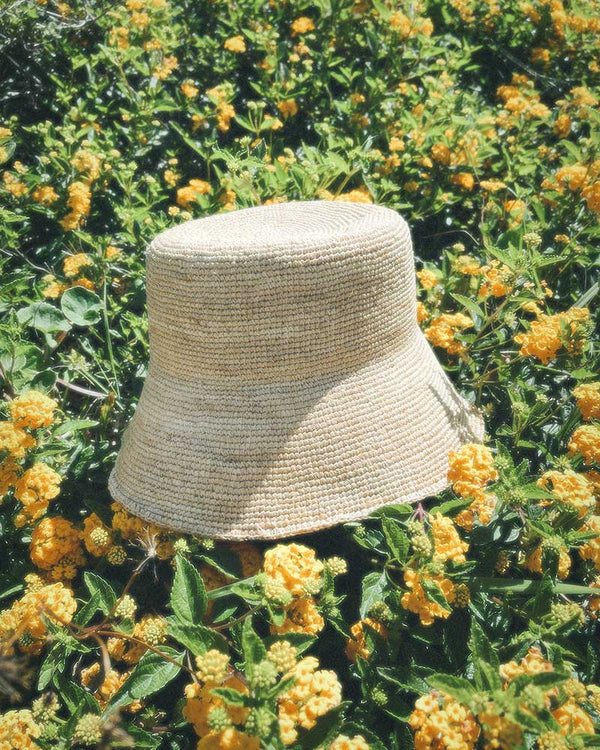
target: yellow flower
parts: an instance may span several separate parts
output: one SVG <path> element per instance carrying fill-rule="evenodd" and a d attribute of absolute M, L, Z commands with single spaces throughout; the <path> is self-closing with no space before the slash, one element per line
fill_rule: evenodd
<path fill-rule="evenodd" d="M 177 190 L 177 195 L 176 200 L 178 204 L 184 208 L 190 208 L 192 204 L 198 200 L 200 196 L 212 192 L 212 187 L 208 182 L 198 179 L 193 179 L 189 181 L 188 185 Z"/>
<path fill-rule="evenodd" d="M 558 116 L 553 126 L 553 131 L 555 135 L 559 138 L 565 138 L 570 134 L 572 125 L 570 117 L 565 113 Z"/>
<path fill-rule="evenodd" d="M 14 175 L 7 171 L 3 172 L 3 182 L 6 190 L 11 193 L 15 197 L 21 197 L 27 193 L 27 186 Z"/>
<path fill-rule="evenodd" d="M 450 314 L 444 313 L 432 320 L 429 326 L 424 332 L 427 339 L 435 346 L 445 349 L 450 355 L 457 354 L 461 354 L 465 348 L 463 344 L 455 339 L 455 332 L 473 327 L 473 321 L 467 316 L 461 313 Z"/>
<path fill-rule="evenodd" d="M 422 584 L 423 580 L 437 583 L 448 603 L 451 604 L 455 598 L 455 586 L 450 580 L 439 575 L 432 575 L 418 572 L 408 567 L 404 572 L 405 583 L 409 590 L 402 595 L 401 604 L 403 608 L 418 615 L 422 625 L 427 626 L 433 624 L 435 618 L 446 619 L 451 613 L 450 607 L 444 607 L 436 602 L 428 599 Z"/>
<path fill-rule="evenodd" d="M 590 715 L 580 706 L 579 706 L 574 698 L 570 698 L 567 702 L 552 712 L 554 718 L 560 726 L 560 733 L 568 737 L 582 733 L 591 734 L 595 733 L 594 723 Z"/>
<path fill-rule="evenodd" d="M 219 683 L 225 678 L 229 663 L 229 656 L 226 654 L 215 649 L 211 649 L 203 654 L 196 657 L 197 676 L 202 681 L 206 683 Z"/>
<path fill-rule="evenodd" d="M 485 297 L 489 295 L 496 297 L 503 297 L 511 291 L 514 278 L 514 273 L 507 266 L 496 261 L 492 261 L 491 265 L 482 266 L 480 270 L 484 277 L 485 281 L 480 288 L 478 297 Z"/>
<path fill-rule="evenodd" d="M 494 467 L 493 456 L 489 447 L 476 443 L 463 445 L 459 450 L 449 452 L 449 469 L 447 477 L 448 481 L 452 483 L 454 491 L 462 497 L 477 497 L 482 495 L 485 484 L 498 480 L 498 474 Z"/>
<path fill-rule="evenodd" d="M 469 191 L 473 189 L 474 185 L 474 178 L 472 174 L 468 172 L 460 172 L 455 174 L 451 178 L 451 183 L 456 185 L 464 189 Z"/>
<path fill-rule="evenodd" d="M 568 311 L 553 315 L 539 314 L 536 320 L 530 322 L 530 331 L 517 335 L 514 339 L 516 343 L 521 345 L 520 350 L 521 355 L 535 357 L 545 364 L 556 357 L 559 350 L 564 347 L 570 354 L 576 354 L 580 352 L 583 346 L 581 325 L 589 318 L 589 310 L 585 308 L 572 308 Z"/>
<path fill-rule="evenodd" d="M 339 704 L 342 696 L 341 687 L 336 674 L 330 670 L 318 670 L 319 662 L 315 657 L 309 656 L 302 659 L 287 675 L 294 678 L 294 686 L 278 697 L 279 708 L 278 717 L 281 733 L 284 744 L 289 745 L 296 741 L 298 735 L 297 726 L 310 730 L 316 723 L 317 719 Z"/>
<path fill-rule="evenodd" d="M 454 265 L 454 270 L 465 275 L 469 275 L 474 276 L 482 273 L 482 268 L 475 259 L 468 255 L 461 255 L 456 258 Z"/>
<path fill-rule="evenodd" d="M 580 530 L 596 532 L 597 537 L 587 540 L 585 544 L 581 545 L 578 549 L 579 554 L 582 559 L 592 562 L 596 570 L 600 570 L 600 516 L 594 515 L 587 519 Z"/>
<path fill-rule="evenodd" d="M 551 662 L 543 658 L 542 653 L 538 647 L 530 647 L 525 655 L 519 662 L 511 661 L 500 665 L 499 669 L 500 675 L 505 682 L 509 682 L 514 679 L 522 675 L 533 675 L 545 672 L 553 672 L 554 668 Z"/>
<path fill-rule="evenodd" d="M 37 584 L 27 588 L 25 594 L 8 609 L 0 612 L 0 642 L 4 643 L 15 635 L 27 633 L 35 639 L 41 639 L 45 637 L 47 629 L 43 617 L 47 617 L 55 621 L 70 622 L 77 608 L 77 604 L 71 590 L 59 582 L 47 585 Z"/>
<path fill-rule="evenodd" d="M 280 544 L 266 551 L 264 559 L 264 571 L 270 577 L 280 581 L 293 596 L 300 596 L 304 594 L 306 584 L 314 584 L 319 583 L 323 569 L 323 564 L 316 559 L 315 551 L 301 544 L 293 543 L 288 545 Z"/>
<path fill-rule="evenodd" d="M 283 635 L 290 633 L 304 633 L 314 635 L 318 633 L 323 629 L 325 624 L 324 620 L 318 611 L 313 597 L 305 597 L 294 600 L 285 610 L 285 621 L 280 625 L 271 625 L 271 633 Z"/>
<path fill-rule="evenodd" d="M 388 633 L 387 628 L 381 623 L 370 618 L 366 618 L 352 625 L 350 631 L 352 636 L 346 641 L 345 653 L 349 660 L 355 662 L 357 655 L 364 659 L 368 659 L 371 654 L 366 641 L 365 625 L 371 628 L 383 638 L 386 638 Z"/>
<path fill-rule="evenodd" d="M 80 533 L 70 521 L 61 517 L 44 518 L 34 529 L 31 536 L 30 549 L 30 556 L 35 565 L 42 569 L 49 570 L 64 557 L 72 555 L 83 563 L 83 557 L 80 544 Z"/>
<path fill-rule="evenodd" d="M 294 20 L 291 25 L 291 34 L 293 37 L 299 34 L 305 34 L 315 29 L 315 25 L 312 19 L 305 16 L 301 16 Z"/>
<path fill-rule="evenodd" d="M 600 213 L 600 180 L 585 187 L 582 191 L 582 197 L 584 197 L 586 201 L 588 209 L 596 213 Z"/>
<path fill-rule="evenodd" d="M 76 181 L 69 185 L 67 189 L 69 194 L 67 204 L 71 211 L 59 221 L 65 231 L 69 231 L 80 227 L 85 216 L 89 215 L 91 204 L 91 192 L 86 182 Z"/>
<path fill-rule="evenodd" d="M 36 722 L 31 711 L 27 709 L 20 710 L 12 710 L 0 715 L 0 747 L 3 750 L 22 750 L 40 750 L 40 746 L 33 741 L 42 735 L 43 727 Z"/>
<path fill-rule="evenodd" d="M 83 541 L 88 552 L 94 556 L 99 557 L 107 553 L 112 543 L 112 537 L 109 529 L 101 520 L 96 513 L 92 513 L 84 519 Z"/>
<path fill-rule="evenodd" d="M 600 463 L 600 426 L 594 424 L 590 425 L 585 425 L 580 427 L 575 430 L 568 445 L 569 455 L 581 454 L 586 464 Z"/>
<path fill-rule="evenodd" d="M 102 160 L 99 156 L 90 152 L 85 149 L 79 149 L 76 153 L 72 161 L 73 166 L 81 173 L 86 174 L 88 184 L 96 179 L 97 179 L 100 173 L 100 168 Z"/>
<path fill-rule="evenodd" d="M 547 471 L 538 479 L 537 484 L 551 491 L 559 501 L 576 509 L 580 517 L 584 517 L 591 509 L 595 508 L 596 503 L 593 491 L 593 487 L 583 474 L 579 474 L 569 469 L 564 471 Z M 548 501 L 541 501 L 539 505 L 546 505 Z"/>
<path fill-rule="evenodd" d="M 429 269 L 423 269 L 415 273 L 420 283 L 422 288 L 426 290 L 430 290 L 434 288 L 439 282 L 439 277 L 437 273 Z"/>
<path fill-rule="evenodd" d="M 181 84 L 180 89 L 184 96 L 188 98 L 194 98 L 199 94 L 199 90 L 193 83 L 193 82 L 188 80 Z"/>
<path fill-rule="evenodd" d="M 473 750 L 479 736 L 480 728 L 470 710 L 448 695 L 429 693 L 418 698 L 415 702 L 415 707 L 408 720 L 409 725 L 414 733 L 414 743 L 416 750 Z"/>
<path fill-rule="evenodd" d="M 233 723 L 240 724 L 244 723 L 249 709 L 226 704 L 219 698 L 212 694 L 211 690 L 214 684 L 201 685 L 195 682 L 185 686 L 186 703 L 182 712 L 185 719 L 192 724 L 197 735 L 202 738 L 210 734 L 210 728 L 208 724 L 208 715 L 214 707 L 225 707 Z M 233 675 L 229 675 L 221 682 L 220 687 L 225 687 L 243 694 L 248 694 L 248 687 Z"/>
<path fill-rule="evenodd" d="M 328 750 L 370 750 L 370 746 L 362 735 L 358 734 L 350 738 L 349 736 L 341 734 L 333 740 Z"/>
<path fill-rule="evenodd" d="M 278 102 L 277 105 L 279 111 L 284 118 L 285 119 L 296 115 L 298 111 L 298 107 L 296 101 L 292 99 Z"/>
<path fill-rule="evenodd" d="M 39 185 L 32 193 L 32 197 L 34 201 L 47 206 L 58 200 L 58 195 L 52 186 L 46 185 Z"/>
<path fill-rule="evenodd" d="M 577 406 L 585 420 L 600 419 L 600 381 L 579 385 L 573 390 L 573 394 L 577 400 Z"/>
<path fill-rule="evenodd" d="M 14 458 L 24 458 L 25 452 L 36 445 L 35 438 L 24 430 L 16 426 L 12 422 L 4 421 L 0 423 L 0 452 L 5 452 Z"/>
<path fill-rule="evenodd" d="M 261 744 L 258 738 L 249 736 L 232 727 L 230 727 L 220 732 L 211 732 L 202 738 L 197 745 L 196 750 L 260 750 Z"/>
<path fill-rule="evenodd" d="M 160 64 L 155 68 L 152 75 L 160 80 L 164 80 L 169 77 L 174 70 L 178 68 L 178 59 L 174 56 L 169 56 L 164 58 Z"/>
<path fill-rule="evenodd" d="M 9 409 L 12 418 L 16 426 L 22 428 L 36 429 L 40 427 L 47 427 L 51 425 L 53 421 L 53 414 L 58 405 L 56 401 L 36 390 L 30 390 L 13 399 L 9 404 Z"/>
<path fill-rule="evenodd" d="M 76 276 L 80 273 L 82 268 L 86 266 L 92 265 L 92 261 L 90 257 L 84 253 L 79 253 L 74 255 L 68 256 L 63 260 L 63 272 L 68 279 Z"/>
<path fill-rule="evenodd" d="M 542 574 L 542 545 L 540 544 L 526 559 L 523 564 L 525 568 L 535 573 Z M 557 575 L 561 579 L 567 578 L 571 565 L 571 559 L 567 547 L 563 545 L 559 553 L 558 571 Z"/>
<path fill-rule="evenodd" d="M 494 179 L 488 180 L 481 180 L 478 185 L 484 190 L 488 192 L 494 192 L 498 191 L 507 187 L 505 183 L 500 180 Z"/>
<path fill-rule="evenodd" d="M 24 507 L 15 520 L 15 525 L 20 526 L 35 520 L 45 513 L 50 500 L 56 497 L 60 492 L 61 476 L 50 467 L 42 462 L 38 462 L 24 472 L 15 485 L 15 498 L 21 502 Z"/>
<path fill-rule="evenodd" d="M 246 52 L 246 44 L 243 36 L 238 35 L 230 38 L 226 39 L 224 43 L 224 48 L 229 51 L 237 53 L 242 53 Z"/>
<path fill-rule="evenodd" d="M 431 153 L 431 158 L 435 161 L 446 166 L 450 164 L 451 158 L 451 152 L 449 148 L 445 144 L 441 143 L 437 143 L 432 146 L 430 153 Z"/>
<path fill-rule="evenodd" d="M 469 544 L 461 540 L 457 530 L 451 519 L 438 513 L 431 515 L 431 529 L 434 539 L 434 551 L 433 560 L 441 563 L 451 560 L 457 563 L 465 562 L 466 558 L 464 553 L 469 550 Z"/>

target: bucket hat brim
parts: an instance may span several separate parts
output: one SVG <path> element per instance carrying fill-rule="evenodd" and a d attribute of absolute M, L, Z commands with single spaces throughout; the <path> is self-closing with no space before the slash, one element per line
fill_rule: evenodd
<path fill-rule="evenodd" d="M 365 517 L 383 505 L 416 502 L 446 489 L 449 453 L 467 442 L 482 442 L 485 428 L 479 411 L 458 394 L 419 328 L 415 332 L 399 349 L 360 368 L 315 379 L 271 384 L 189 381 L 179 383 L 152 363 L 132 421 L 124 432 L 121 449 L 108 482 L 112 496 L 134 515 L 177 531 L 225 540 L 274 539 L 310 532 Z"/>

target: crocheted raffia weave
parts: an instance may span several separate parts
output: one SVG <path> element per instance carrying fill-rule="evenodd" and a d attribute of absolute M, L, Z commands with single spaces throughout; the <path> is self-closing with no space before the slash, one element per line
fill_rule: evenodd
<path fill-rule="evenodd" d="M 149 371 L 134 416 L 124 432 L 121 448 L 109 481 L 110 494 L 134 514 L 173 529 L 223 539 L 270 539 L 308 532 L 363 517 L 384 504 L 418 501 L 447 487 L 448 452 L 466 442 L 483 440 L 482 415 L 456 392 L 417 325 L 414 262 L 409 228 L 398 212 L 381 206 L 333 201 L 294 201 L 227 212 L 183 223 L 156 236 L 147 253 L 147 297 L 150 345 Z"/>

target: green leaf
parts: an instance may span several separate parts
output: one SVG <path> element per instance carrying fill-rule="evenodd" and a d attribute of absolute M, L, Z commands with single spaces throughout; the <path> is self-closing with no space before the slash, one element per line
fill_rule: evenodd
<path fill-rule="evenodd" d="M 162 689 L 180 673 L 181 667 L 168 661 L 158 654 L 147 651 L 142 657 L 126 681 L 111 699 L 105 711 L 112 711 L 119 707 L 126 705 L 137 699 L 146 698 Z M 182 661 L 184 654 L 162 645 L 161 651 L 176 660 Z"/>
<path fill-rule="evenodd" d="M 261 640 L 255 632 L 252 625 L 252 617 L 247 617 L 243 623 L 241 640 L 242 642 L 242 649 L 246 666 L 256 664 L 265 659 L 266 655 L 266 649 Z"/>
<path fill-rule="evenodd" d="M 499 669 L 499 660 L 497 654 L 489 640 L 476 620 L 472 618 L 469 643 L 473 656 L 475 682 L 481 689 L 493 691 L 501 688 L 502 684 Z"/>
<path fill-rule="evenodd" d="M 79 707 L 83 705 L 86 713 L 100 713 L 100 707 L 97 700 L 91 694 L 75 683 L 69 680 L 67 676 L 61 671 L 56 671 L 53 677 L 53 683 L 58 690 L 61 698 L 70 713 L 74 713 Z"/>
<path fill-rule="evenodd" d="M 66 650 L 62 644 L 57 644 L 49 652 L 41 666 L 38 675 L 37 689 L 41 691 L 50 683 L 55 673 L 64 670 L 66 659 Z"/>
<path fill-rule="evenodd" d="M 70 330 L 70 325 L 59 309 L 45 302 L 38 302 L 30 305 L 17 311 L 17 319 L 22 324 L 26 324 L 40 331 L 47 333 Z"/>
<path fill-rule="evenodd" d="M 388 582 L 385 573 L 371 572 L 365 576 L 362 582 L 362 593 L 360 609 L 360 617 L 364 618 L 373 604 L 377 601 L 382 601 L 388 589 Z"/>
<path fill-rule="evenodd" d="M 383 517 L 381 521 L 386 541 L 394 559 L 404 562 L 408 554 L 410 545 L 409 540 L 405 533 L 401 530 L 397 523 L 387 518 Z"/>
<path fill-rule="evenodd" d="M 471 699 L 476 692 L 474 686 L 465 678 L 458 676 L 440 673 L 437 673 L 426 678 L 430 686 L 444 692 L 453 697 L 460 702 L 468 705 Z"/>
<path fill-rule="evenodd" d="M 426 595 L 429 600 L 436 603 L 444 609 L 449 611 L 451 608 L 438 582 L 424 578 L 422 578 L 421 583 L 423 589 Z"/>
<path fill-rule="evenodd" d="M 299 747 L 303 750 L 315 750 L 324 746 L 328 746 L 340 732 L 345 711 L 350 704 L 348 701 L 340 704 L 323 716 L 320 717 L 313 728 L 306 732 L 301 733 L 299 737 Z"/>
<path fill-rule="evenodd" d="M 101 319 L 102 304 L 100 298 L 96 293 L 81 286 L 75 286 L 68 289 L 62 294 L 60 304 L 64 315 L 72 324 L 85 327 L 96 323 Z"/>
<path fill-rule="evenodd" d="M 227 640 L 218 632 L 199 623 L 182 623 L 175 618 L 167 618 L 168 628 L 168 632 L 171 637 L 190 650 L 194 656 L 200 655 L 211 649 L 215 649 L 225 653 L 229 652 Z"/>
<path fill-rule="evenodd" d="M 176 555 L 176 570 L 169 602 L 172 609 L 178 619 L 184 623 L 200 623 L 205 613 L 207 604 L 207 597 L 203 581 L 195 567 L 184 557 Z"/>
<path fill-rule="evenodd" d="M 109 583 L 98 575 L 87 570 L 84 574 L 84 580 L 92 599 L 93 597 L 99 609 L 106 615 L 113 609 L 117 601 L 116 595 Z"/>
<path fill-rule="evenodd" d="M 219 697 L 227 704 L 240 707 L 248 706 L 251 700 L 251 697 L 231 688 L 213 688 L 210 694 Z"/>
<path fill-rule="evenodd" d="M 474 319 L 474 323 L 479 323 L 485 319 L 485 314 L 481 307 L 471 299 L 463 295 L 456 293 L 451 293 L 451 296 L 469 311 Z"/>
<path fill-rule="evenodd" d="M 81 419 L 83 420 L 68 420 L 59 425 L 54 431 L 54 436 L 58 436 L 75 432 L 97 426 L 99 423 L 95 420 Z"/>

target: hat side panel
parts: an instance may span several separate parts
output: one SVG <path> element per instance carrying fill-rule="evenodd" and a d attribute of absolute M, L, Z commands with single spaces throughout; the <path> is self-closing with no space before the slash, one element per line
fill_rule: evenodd
<path fill-rule="evenodd" d="M 147 287 L 151 360 L 170 376 L 190 381 L 195 378 L 271 382 L 302 379 L 357 368 L 372 359 L 400 348 L 416 327 L 416 295 L 412 249 L 407 225 L 399 224 L 365 236 L 350 236 L 334 251 L 303 250 L 297 253 L 282 250 L 280 254 L 223 256 L 203 253 L 195 256 L 167 255 L 150 251 L 147 260 Z"/>

